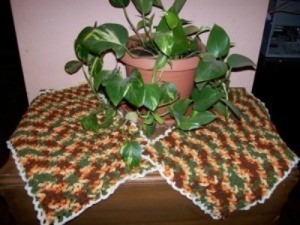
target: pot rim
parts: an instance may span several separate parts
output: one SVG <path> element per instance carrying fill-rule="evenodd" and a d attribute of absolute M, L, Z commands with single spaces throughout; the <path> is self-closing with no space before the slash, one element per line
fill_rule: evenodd
<path fill-rule="evenodd" d="M 196 69 L 200 60 L 198 56 L 193 56 L 193 57 L 171 60 L 171 65 L 169 64 L 168 63 L 164 69 L 164 71 L 182 71 Z M 135 58 L 131 56 L 127 53 L 125 53 L 125 55 L 121 58 L 121 62 L 130 66 L 132 66 L 136 68 L 148 70 L 152 70 L 154 66 L 156 58 L 144 57 L 137 57 Z"/>
<path fill-rule="evenodd" d="M 163 71 L 180 71 L 195 70 L 198 66 L 198 64 L 200 60 L 199 56 L 196 55 L 191 57 L 179 59 L 175 59 L 171 60 L 170 59 L 171 63 L 166 65 L 166 66 Z M 122 62 L 126 65 L 126 64 L 133 67 L 140 69 L 148 70 L 152 70 L 155 64 L 156 58 L 152 57 L 143 56 L 139 57 L 133 57 L 126 52 L 122 58 L 119 60 Z M 138 39 L 137 35 L 131 35 L 127 44 L 127 47 L 132 46 L 134 46 L 135 41 L 137 44 L 138 40 Z M 200 44 L 201 49 L 205 50 L 205 46 L 202 42 L 198 43 Z M 143 36 L 146 34 L 140 34 Z"/>

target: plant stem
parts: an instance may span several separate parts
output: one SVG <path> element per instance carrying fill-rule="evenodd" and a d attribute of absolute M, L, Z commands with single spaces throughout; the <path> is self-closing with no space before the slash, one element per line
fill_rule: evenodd
<path fill-rule="evenodd" d="M 128 15 L 127 11 L 125 7 L 123 7 L 124 14 L 127 21 L 134 32 L 139 38 L 143 46 L 145 46 L 144 41 L 140 34 L 138 32 L 135 27 L 132 23 Z"/>
<path fill-rule="evenodd" d="M 225 98 L 228 102 L 229 100 L 229 96 L 227 86 L 227 84 L 223 83 L 222 82 L 222 86 L 225 93 Z M 228 110 L 228 106 L 225 106 L 225 115 L 226 121 L 228 119 L 229 115 Z"/>
<path fill-rule="evenodd" d="M 201 53 L 201 51 L 195 51 L 197 52 L 193 52 L 183 57 L 183 58 L 187 58 L 192 57 Z"/>
<path fill-rule="evenodd" d="M 161 79 L 165 70 L 167 63 L 162 69 L 160 72 L 159 76 L 158 77 L 156 73 L 156 78 L 155 79 L 157 84 Z"/>
<path fill-rule="evenodd" d="M 89 79 L 88 75 L 84 69 L 83 65 L 82 68 L 82 70 L 89 86 L 92 91 L 97 97 L 100 102 L 104 101 L 103 100 L 98 94 L 93 85 L 91 80 Z"/>
<path fill-rule="evenodd" d="M 158 105 L 158 107 L 161 107 L 173 104 L 174 103 L 178 100 L 179 100 L 180 96 L 180 93 L 179 92 L 175 99 L 169 102 Z"/>
<path fill-rule="evenodd" d="M 126 52 L 131 56 L 129 57 L 135 58 L 135 55 L 131 53 L 131 52 L 126 46 Z"/>
<path fill-rule="evenodd" d="M 143 25 L 145 33 L 147 37 L 150 41 L 151 43 L 152 41 L 152 39 L 148 30 L 145 22 L 146 20 L 145 21 L 146 18 L 144 14 L 145 13 L 142 13 Z"/>
<path fill-rule="evenodd" d="M 151 83 L 155 83 L 158 69 L 156 64 L 155 64 L 152 70 L 151 79 Z"/>
<path fill-rule="evenodd" d="M 231 72 L 231 67 L 227 72 L 225 77 L 226 81 L 226 86 L 227 92 L 229 88 L 229 84 Z"/>
<path fill-rule="evenodd" d="M 121 124 L 120 129 L 122 129 L 126 131 L 126 127 L 125 126 L 128 121 L 126 118 L 123 124 L 122 122 L 122 126 Z M 123 133 L 127 136 L 125 137 L 128 138 L 126 132 Z"/>
<path fill-rule="evenodd" d="M 88 83 L 88 84 L 93 92 L 95 95 L 96 93 L 96 91 L 93 86 L 91 81 L 88 76 L 85 70 L 84 71 L 84 67 L 82 67 L 83 72 L 86 79 Z"/>

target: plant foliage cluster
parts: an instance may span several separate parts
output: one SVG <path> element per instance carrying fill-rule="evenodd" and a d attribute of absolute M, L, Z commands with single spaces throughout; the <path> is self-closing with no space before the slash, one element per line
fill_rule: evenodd
<path fill-rule="evenodd" d="M 134 122 L 141 121 L 140 127 L 148 137 L 156 130 L 157 124 L 164 124 L 166 114 L 174 118 L 176 127 L 183 130 L 190 130 L 197 129 L 213 121 L 216 117 L 210 110 L 214 109 L 226 117 L 231 112 L 237 117 L 242 116 L 229 99 L 228 92 L 231 70 L 239 68 L 254 67 L 254 63 L 245 56 L 237 54 L 229 54 L 230 48 L 233 46 L 228 35 L 224 29 L 217 25 L 212 27 L 192 25 L 190 21 L 180 18 L 179 14 L 187 0 L 174 0 L 173 6 L 166 10 L 161 0 L 108 0 L 113 7 L 122 9 L 126 19 L 134 33 L 138 38 L 139 46 L 129 50 L 127 44 L 130 38 L 127 29 L 120 24 L 106 23 L 99 26 L 95 25 L 86 27 L 81 31 L 75 41 L 74 46 L 77 59 L 67 63 L 65 69 L 67 73 L 73 74 L 82 69 L 86 79 L 92 91 L 99 97 L 99 93 L 104 93 L 111 105 L 100 110 L 105 117 L 103 124 L 98 123 L 96 111 L 80 119 L 84 128 L 96 132 L 100 129 L 110 126 L 116 113 L 117 108 L 125 102 L 136 110 L 126 113 L 125 118 Z M 172 60 L 191 57 L 196 55 L 200 58 L 195 77 L 195 87 L 189 99 L 179 99 L 179 94 L 174 83 L 164 82 L 162 78 L 164 69 L 168 64 L 172 66 Z M 155 60 L 150 84 L 144 82 L 138 70 L 134 70 L 130 76 L 123 77 L 118 67 L 112 70 L 103 69 L 103 60 L 106 52 L 113 52 L 119 61 L 125 53 L 138 58 L 137 51 L 142 51 Z M 121 153 L 127 165 L 134 166 L 138 164 L 141 150 L 140 146 L 128 136 L 128 141 L 123 147 Z M 132 2 L 140 15 L 141 20 L 135 25 L 131 21 L 126 8 Z M 159 8 L 163 12 L 159 24 L 153 25 L 154 17 L 152 11 L 153 7 Z M 200 35 L 205 32 L 209 32 L 205 51 L 199 47 Z M 162 114 L 158 113 L 157 109 L 163 106 L 167 106 L 166 112 Z"/>

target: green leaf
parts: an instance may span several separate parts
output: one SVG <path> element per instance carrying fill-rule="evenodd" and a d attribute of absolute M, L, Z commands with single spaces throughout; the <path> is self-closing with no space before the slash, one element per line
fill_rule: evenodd
<path fill-rule="evenodd" d="M 137 107 L 141 107 L 143 105 L 144 101 L 144 97 L 145 93 L 144 84 L 141 76 L 138 70 L 136 69 L 134 69 L 129 78 L 128 86 L 129 86 L 128 92 L 126 93 L 125 98 L 128 102 Z"/>
<path fill-rule="evenodd" d="M 234 106 L 230 101 L 223 99 L 221 99 L 222 102 L 229 107 L 234 114 L 238 119 L 241 119 L 242 118 L 242 114 L 240 113 L 239 109 Z"/>
<path fill-rule="evenodd" d="M 194 53 L 194 55 L 196 55 L 198 51 L 199 52 L 201 50 L 199 44 L 199 42 L 198 38 L 194 38 L 196 39 L 192 39 L 190 42 L 190 44 L 189 48 L 192 53 Z"/>
<path fill-rule="evenodd" d="M 101 84 L 102 78 L 102 77 L 101 73 L 105 73 L 105 71 L 101 71 L 99 74 L 95 75 L 94 79 L 93 80 L 93 86 L 96 91 L 98 91 Z"/>
<path fill-rule="evenodd" d="M 151 12 L 153 4 L 153 0 L 132 0 L 134 4 L 137 9 L 142 15 L 146 15 Z"/>
<path fill-rule="evenodd" d="M 221 77 L 225 75 L 228 69 L 226 64 L 223 62 L 210 57 L 206 57 L 208 58 L 203 58 L 199 63 L 196 71 L 195 82 L 200 82 L 207 81 Z"/>
<path fill-rule="evenodd" d="M 75 41 L 74 46 L 75 52 L 78 59 L 82 61 L 87 62 L 87 60 L 89 53 L 88 49 L 84 46 L 83 46 L 82 42 L 87 35 L 95 28 L 92 27 L 85 27 L 79 34 Z"/>
<path fill-rule="evenodd" d="M 179 122 L 184 114 L 185 114 L 189 106 L 192 102 L 192 100 L 188 99 L 180 99 L 171 106 L 170 111 L 171 116 L 175 119 L 176 123 L 179 124 Z"/>
<path fill-rule="evenodd" d="M 167 32 L 171 30 L 168 25 L 164 16 L 163 16 L 158 24 L 156 28 L 156 33 L 162 33 Z"/>
<path fill-rule="evenodd" d="M 110 4 L 115 7 L 117 8 L 121 8 L 126 7 L 129 5 L 130 1 L 131 0 L 109 0 Z"/>
<path fill-rule="evenodd" d="M 97 114 L 95 113 L 91 113 L 88 115 L 83 116 L 80 118 L 80 122 L 84 129 L 89 130 L 94 132 L 98 132 L 100 128 L 100 125 L 98 123 Z"/>
<path fill-rule="evenodd" d="M 148 26 L 151 31 L 153 23 L 155 15 L 155 14 L 153 14 L 148 20 L 147 26 Z"/>
<path fill-rule="evenodd" d="M 136 30 L 138 31 L 144 28 L 145 27 L 149 27 L 147 28 L 152 29 L 153 22 L 154 16 L 153 14 L 150 18 L 143 18 L 137 23 Z"/>
<path fill-rule="evenodd" d="M 204 87 L 201 92 L 196 89 L 194 89 L 191 96 L 194 101 L 194 105 L 193 106 L 194 110 L 199 111 L 205 111 L 207 110 L 220 100 L 222 97 L 222 93 L 210 87 Z"/>
<path fill-rule="evenodd" d="M 199 28 L 193 25 L 189 25 L 191 26 L 184 27 L 184 30 L 187 36 L 190 36 L 195 34 L 196 35 L 200 35 L 202 33 L 206 32 L 210 30 L 210 27 L 206 26 L 202 26 Z"/>
<path fill-rule="evenodd" d="M 161 91 L 158 85 L 153 83 L 151 84 L 146 84 L 144 85 L 145 89 L 144 103 L 144 106 L 153 111 L 156 109 L 160 101 L 161 97 Z"/>
<path fill-rule="evenodd" d="M 105 86 L 107 82 L 115 76 L 117 75 L 115 70 L 110 71 L 108 70 L 101 70 L 100 73 L 94 75 L 93 80 L 95 90 L 98 90 L 101 84 L 103 84 Z"/>
<path fill-rule="evenodd" d="M 183 26 L 187 25 L 192 24 L 192 21 L 190 21 L 185 19 L 181 19 L 181 22 Z"/>
<path fill-rule="evenodd" d="M 126 45 L 128 38 L 128 33 L 126 28 L 121 25 L 117 24 L 104 24 L 96 28 L 94 28 L 87 33 L 86 34 L 82 41 L 82 45 L 87 49 L 94 54 L 100 55 L 109 50 L 111 50 L 115 52 L 117 58 L 121 58 L 125 53 L 126 49 Z"/>
<path fill-rule="evenodd" d="M 103 121 L 100 125 L 100 128 L 108 128 L 113 124 L 114 120 L 114 118 L 110 116 L 105 116 Z"/>
<path fill-rule="evenodd" d="M 140 163 L 141 159 L 141 155 L 142 149 L 139 143 L 135 141 L 129 141 L 125 142 L 121 149 L 121 156 L 125 162 L 127 166 L 134 167 L 138 166 Z"/>
<path fill-rule="evenodd" d="M 161 33 L 163 32 L 156 33 L 154 37 L 154 41 L 159 48 L 165 55 L 170 56 L 172 52 L 172 48 L 174 44 L 174 40 L 173 33 L 170 31 Z"/>
<path fill-rule="evenodd" d="M 199 28 L 193 25 L 189 25 L 191 26 L 184 27 L 185 34 L 188 36 L 198 33 L 200 30 Z"/>
<path fill-rule="evenodd" d="M 94 56 L 91 56 L 90 60 L 89 58 L 89 66 L 88 64 L 89 74 L 93 77 L 94 77 L 102 71 L 103 61 L 103 59 L 99 57 Z"/>
<path fill-rule="evenodd" d="M 153 0 L 153 5 L 156 7 L 161 8 L 159 9 L 164 9 L 163 5 L 161 1 L 162 0 Z"/>
<path fill-rule="evenodd" d="M 73 61 L 68 61 L 70 62 L 66 63 L 65 67 L 65 71 L 69 74 L 71 75 L 79 71 L 80 68 L 82 68 L 83 63 L 79 61 L 75 60 L 71 60 Z"/>
<path fill-rule="evenodd" d="M 143 19 L 141 20 L 137 23 L 136 30 L 138 31 L 144 28 L 144 24 L 147 24 L 146 20 Z"/>
<path fill-rule="evenodd" d="M 149 124 L 143 123 L 142 125 L 142 129 L 144 133 L 147 137 L 149 137 L 155 132 L 156 128 L 156 123 L 154 120 L 153 122 Z"/>
<path fill-rule="evenodd" d="M 249 58 L 239 54 L 233 54 L 229 56 L 227 60 L 227 64 L 228 64 L 230 68 L 240 68 L 248 66 L 255 67 L 255 63 L 250 59 Z"/>
<path fill-rule="evenodd" d="M 173 28 L 177 27 L 180 22 L 180 20 L 177 14 L 173 11 L 169 11 L 165 12 L 165 18 L 168 25 L 170 29 L 175 29 Z"/>
<path fill-rule="evenodd" d="M 205 112 L 200 112 L 194 113 L 194 115 L 193 116 L 189 118 L 184 116 L 180 119 L 178 124 L 177 125 L 179 129 L 186 130 L 190 130 L 197 129 L 211 122 L 216 119 L 216 116 L 210 112 L 208 111 L 203 111 Z"/>
<path fill-rule="evenodd" d="M 186 112 L 189 106 L 192 102 L 192 100 L 188 99 L 181 99 L 179 100 L 172 105 L 171 110 L 173 112 L 180 115 L 184 115 Z"/>
<path fill-rule="evenodd" d="M 106 76 L 104 75 L 110 71 L 103 70 L 98 74 L 94 75 L 93 80 L 93 85 L 95 90 L 98 90 L 103 80 L 103 77 Z"/>
<path fill-rule="evenodd" d="M 162 18 L 156 29 L 156 37 L 158 33 L 158 35 L 156 43 L 161 51 L 168 56 L 177 57 L 184 53 L 188 52 L 190 47 L 190 42 L 187 37 L 183 28 L 182 23 L 174 9 L 171 8 L 168 12 L 172 12 L 174 13 L 172 14 L 177 16 L 178 24 L 175 28 L 171 29 L 168 24 L 166 20 L 165 16 Z M 166 34 L 166 37 L 162 36 Z M 166 51 L 166 47 L 168 47 L 167 49 Z M 155 40 L 155 36 L 154 39 Z"/>
<path fill-rule="evenodd" d="M 205 80 L 204 82 L 200 82 L 195 85 L 198 90 L 199 91 L 200 91 L 206 86 L 207 82 Z"/>
<path fill-rule="evenodd" d="M 212 107 L 223 116 L 226 117 L 226 110 L 227 106 L 225 106 L 222 102 L 218 102 Z"/>
<path fill-rule="evenodd" d="M 214 55 L 216 58 L 220 58 L 225 56 L 228 54 L 230 47 L 230 41 L 229 37 L 223 28 L 219 27 L 218 25 L 214 25 L 212 29 L 208 38 L 207 45 L 206 47 L 208 52 Z"/>
<path fill-rule="evenodd" d="M 198 33 L 196 34 L 198 35 L 203 33 L 206 32 L 210 31 L 210 27 L 208 26 L 201 26 L 199 29 Z"/>
<path fill-rule="evenodd" d="M 160 53 L 157 58 L 155 62 L 155 68 L 158 69 L 164 68 L 166 66 L 168 59 L 169 58 L 165 55 Z"/>
<path fill-rule="evenodd" d="M 119 76 L 116 76 L 110 80 L 109 81 L 106 86 L 105 89 L 106 92 L 110 101 L 112 102 L 114 106 L 117 106 L 121 101 L 126 94 L 129 88 L 128 83 L 128 78 L 126 78 L 124 79 Z"/>
<path fill-rule="evenodd" d="M 105 105 L 104 107 L 103 105 L 104 113 L 104 117 L 111 117 L 113 118 L 116 114 L 117 116 L 117 110 L 113 107 L 110 105 Z"/>
<path fill-rule="evenodd" d="M 147 113 L 149 114 L 143 119 L 143 124 L 145 124 L 149 125 L 154 123 L 155 122 L 154 119 L 153 115 L 151 113 Z"/>
<path fill-rule="evenodd" d="M 174 39 L 174 44 L 172 48 L 172 56 L 178 56 L 189 51 L 190 46 L 190 42 L 184 31 L 181 21 L 177 14 L 174 14 L 177 16 L 178 24 L 176 27 L 172 29 L 172 31 Z"/>
<path fill-rule="evenodd" d="M 153 113 L 154 118 L 159 124 L 163 124 L 165 121 L 165 119 L 158 114 L 157 113 Z"/>
<path fill-rule="evenodd" d="M 183 7 L 186 1 L 187 0 L 175 0 L 171 8 L 172 9 L 174 9 L 176 13 L 179 13 Z"/>
<path fill-rule="evenodd" d="M 173 101 L 177 98 L 178 94 L 177 88 L 176 88 L 175 84 L 167 82 L 165 82 L 161 85 L 160 89 L 161 88 L 162 97 L 161 98 L 160 104 L 164 104 L 169 103 Z"/>
<path fill-rule="evenodd" d="M 201 125 L 197 122 L 198 121 L 194 118 L 181 117 L 177 124 L 177 127 L 182 130 L 191 130 L 196 129 L 201 127 Z"/>
<path fill-rule="evenodd" d="M 134 122 L 132 123 L 137 123 L 138 121 L 138 116 L 137 112 L 128 112 L 127 114 L 126 112 L 125 119 Z"/>

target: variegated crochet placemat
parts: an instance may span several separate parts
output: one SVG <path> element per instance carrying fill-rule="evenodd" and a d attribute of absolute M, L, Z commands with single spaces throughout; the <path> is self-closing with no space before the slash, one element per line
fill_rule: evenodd
<path fill-rule="evenodd" d="M 216 219 L 224 218 L 236 210 L 246 210 L 258 203 L 262 203 L 270 196 L 277 185 L 288 175 L 299 159 L 284 143 L 275 129 L 263 104 L 253 96 L 246 93 L 245 89 L 231 89 L 230 97 L 235 106 L 239 108 L 243 116 L 243 120 L 238 120 L 232 117 L 226 121 L 221 117 L 203 128 L 194 131 L 186 132 L 178 130 L 170 130 L 165 136 L 154 142 L 145 149 L 144 154 L 153 164 L 158 166 L 161 174 L 173 188 L 189 198 L 204 211 Z"/>
<path fill-rule="evenodd" d="M 165 134 L 152 141 L 137 133 L 135 139 L 144 145 L 143 161 L 139 167 L 134 169 L 127 168 L 120 156 L 119 151 L 126 138 L 124 134 L 119 130 L 124 121 L 121 116 L 117 116 L 113 125 L 108 129 L 103 129 L 96 133 L 84 130 L 80 125 L 79 118 L 102 104 L 90 91 L 87 85 L 80 86 L 59 91 L 47 92 L 42 94 L 34 100 L 8 143 L 22 177 L 26 183 L 25 187 L 28 193 L 33 199 L 41 224 L 62 224 L 72 219 L 89 207 L 111 195 L 117 187 L 128 179 L 141 177 L 152 171 L 159 170 L 161 174 L 173 188 L 189 198 L 202 209 L 216 219 L 222 218 L 239 209 L 247 209 L 269 197 L 274 189 L 289 173 L 298 161 L 297 157 L 281 140 L 261 103 L 242 89 L 235 89 L 231 91 L 231 96 L 236 106 L 242 111 L 243 117 L 241 121 L 231 118 L 226 122 L 220 118 L 206 127 L 195 131 L 187 132 L 171 129 Z M 134 124 L 126 123 L 127 128 L 131 130 L 138 129 Z M 98 120 L 103 120 L 99 115 Z"/>
<path fill-rule="evenodd" d="M 75 217 L 89 207 L 111 195 L 117 187 L 128 179 L 134 179 L 143 176 L 156 169 L 148 162 L 143 160 L 139 168 L 131 169 L 127 167 L 120 156 L 120 148 L 126 139 L 125 134 L 120 131 L 120 127 L 124 122 L 121 117 L 117 116 L 113 125 L 108 129 L 104 129 L 97 133 L 84 130 L 79 122 L 79 118 L 94 109 L 100 104 L 98 99 L 91 92 L 86 84 L 81 86 L 63 90 L 43 93 L 33 101 L 11 138 L 9 144 L 21 175 L 26 184 L 25 188 L 27 192 L 33 199 L 34 206 L 41 224 L 63 224 Z M 137 134 L 137 138 L 143 145 L 148 142 Z M 138 128 L 132 124 L 126 124 L 131 131 Z M 97 118 L 101 121 L 101 117 Z"/>

